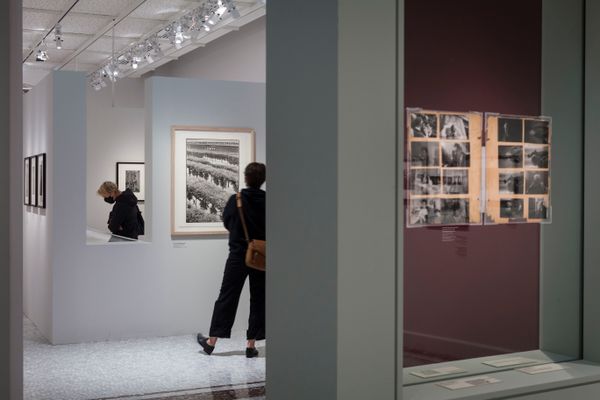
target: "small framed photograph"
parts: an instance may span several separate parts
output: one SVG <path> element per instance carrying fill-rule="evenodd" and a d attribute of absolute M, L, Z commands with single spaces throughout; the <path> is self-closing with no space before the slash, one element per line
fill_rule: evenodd
<path fill-rule="evenodd" d="M 524 148 L 525 156 L 525 168 L 532 169 L 530 168 L 539 169 L 547 169 L 549 166 L 549 146 L 526 145 Z"/>
<path fill-rule="evenodd" d="M 141 162 L 116 162 L 116 181 L 119 191 L 125 191 L 126 189 L 130 189 L 140 202 L 145 201 L 145 163 Z"/>
<path fill-rule="evenodd" d="M 525 135 L 524 140 L 526 143 L 539 144 L 549 144 L 550 140 L 550 122 L 545 120 L 525 120 Z"/>
<path fill-rule="evenodd" d="M 419 226 L 438 225 L 442 223 L 441 205 L 442 201 L 441 199 L 430 199 L 425 198 L 421 199 L 414 199 L 409 202 L 409 211 L 408 220 L 410 226 Z"/>
<path fill-rule="evenodd" d="M 524 199 L 512 198 L 514 199 L 500 199 L 500 217 L 510 219 L 524 219 Z"/>
<path fill-rule="evenodd" d="M 441 176 L 440 169 L 436 168 L 428 168 L 424 169 L 412 169 L 410 173 L 409 188 L 412 195 L 433 195 L 440 194 L 441 190 Z"/>
<path fill-rule="evenodd" d="M 498 118 L 498 142 L 514 142 L 521 143 L 523 140 L 523 120 L 519 118 Z"/>
<path fill-rule="evenodd" d="M 469 119 L 467 115 L 444 114 L 440 116 L 441 124 L 440 122 L 441 130 L 440 135 L 442 139 L 449 140 L 469 140 Z"/>
<path fill-rule="evenodd" d="M 533 197 L 529 199 L 529 215 L 528 215 L 530 219 L 535 219 L 548 220 L 548 202 L 546 198 L 539 198 Z"/>
<path fill-rule="evenodd" d="M 498 146 L 498 164 L 499 168 L 523 168 L 523 146 Z"/>
<path fill-rule="evenodd" d="M 37 206 L 41 208 L 46 208 L 46 153 L 37 156 Z"/>
<path fill-rule="evenodd" d="M 466 142 L 446 142 L 442 144 L 442 167 L 470 167 L 470 143 Z"/>
<path fill-rule="evenodd" d="M 38 194 L 37 196 L 38 178 L 37 161 L 38 157 L 33 155 L 30 159 L 31 176 L 30 193 L 30 205 L 37 207 L 38 205 Z"/>
<path fill-rule="evenodd" d="M 411 142 L 411 163 L 413 167 L 436 167 L 440 165 L 439 148 L 439 143 L 435 142 Z"/>
<path fill-rule="evenodd" d="M 31 205 L 31 158 L 27 157 L 28 158 L 24 158 L 24 171 L 23 175 L 24 179 L 24 184 L 23 188 L 24 192 L 24 205 L 28 206 Z"/>
<path fill-rule="evenodd" d="M 446 169 L 443 173 L 443 194 L 461 195 L 469 194 L 469 169 Z"/>
<path fill-rule="evenodd" d="M 437 138 L 437 114 L 417 113 L 410 113 L 410 136 L 417 138 Z"/>

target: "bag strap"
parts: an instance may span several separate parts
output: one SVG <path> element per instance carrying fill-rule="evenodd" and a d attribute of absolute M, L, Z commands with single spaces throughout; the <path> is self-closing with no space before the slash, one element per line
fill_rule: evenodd
<path fill-rule="evenodd" d="M 243 211 L 242 202 L 241 192 L 237 192 L 239 193 L 236 193 L 236 198 L 237 208 L 239 213 L 243 228 L 246 240 L 249 244 L 250 240 L 248 231 Z"/>

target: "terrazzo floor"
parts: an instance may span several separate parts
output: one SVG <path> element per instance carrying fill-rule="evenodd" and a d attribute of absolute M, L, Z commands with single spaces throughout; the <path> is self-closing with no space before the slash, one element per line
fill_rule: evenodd
<path fill-rule="evenodd" d="M 255 400 L 264 400 L 265 362 L 266 348 L 259 345 L 260 357 L 253 359 L 244 358 L 245 341 L 243 336 L 221 341 L 212 356 L 205 356 L 193 336 L 183 336 L 55 346 L 50 345 L 31 322 L 25 318 L 24 325 L 24 400 L 104 400 L 121 399 L 125 400 L 150 399 L 196 400 L 215 399 L 223 400 L 251 398 Z"/>

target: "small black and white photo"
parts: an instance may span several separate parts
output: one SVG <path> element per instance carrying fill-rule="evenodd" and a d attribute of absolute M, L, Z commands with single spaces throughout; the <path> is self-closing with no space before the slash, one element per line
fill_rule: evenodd
<path fill-rule="evenodd" d="M 440 165 L 439 152 L 439 143 L 435 142 L 411 142 L 411 162 L 412 166 L 419 167 L 435 167 Z"/>
<path fill-rule="evenodd" d="M 547 169 L 549 165 L 549 146 L 544 146 L 526 145 L 524 149 L 525 153 L 525 168 Z"/>
<path fill-rule="evenodd" d="M 469 194 L 469 170 L 467 169 L 456 170 L 444 170 L 443 175 L 443 190 L 444 194 Z"/>
<path fill-rule="evenodd" d="M 508 172 L 504 173 L 499 173 L 499 194 L 524 194 L 524 172 Z"/>
<path fill-rule="evenodd" d="M 535 144 L 549 144 L 549 131 L 550 125 L 549 121 L 537 120 L 525 120 L 525 142 Z"/>
<path fill-rule="evenodd" d="M 409 188 L 412 195 L 435 195 L 440 193 L 441 189 L 441 176 L 440 169 L 434 168 L 429 168 L 425 169 L 413 169 L 410 171 Z"/>
<path fill-rule="evenodd" d="M 517 219 L 522 219 L 524 216 L 524 203 L 523 199 L 500 199 L 500 218 Z"/>
<path fill-rule="evenodd" d="M 498 118 L 498 142 L 523 142 L 523 120 L 515 118 Z"/>
<path fill-rule="evenodd" d="M 139 192 L 140 190 L 140 171 L 138 170 L 127 170 L 125 173 L 125 187 L 133 192 Z"/>
<path fill-rule="evenodd" d="M 442 165 L 445 167 L 470 167 L 470 144 L 467 142 L 455 143 L 457 142 L 447 142 L 442 144 Z"/>
<path fill-rule="evenodd" d="M 469 224 L 469 199 L 442 199 L 442 208 L 441 212 L 442 216 L 442 223 L 451 225 L 454 224 Z"/>
<path fill-rule="evenodd" d="M 498 164 L 499 168 L 523 168 L 523 146 L 498 146 Z"/>
<path fill-rule="evenodd" d="M 440 135 L 442 139 L 451 140 L 469 140 L 469 120 L 467 116 L 459 115 L 441 115 L 440 120 L 440 124 L 441 128 Z"/>
<path fill-rule="evenodd" d="M 526 173 L 526 194 L 532 194 L 536 195 L 543 194 L 548 194 L 549 180 L 549 173 L 546 171 L 530 171 Z"/>
<path fill-rule="evenodd" d="M 421 138 L 437 138 L 437 114 L 416 113 L 412 113 L 410 116 L 410 133 L 412 137 Z"/>
<path fill-rule="evenodd" d="M 548 209 L 547 200 L 544 198 L 529 198 L 529 219 L 548 219 Z"/>
<path fill-rule="evenodd" d="M 415 226 L 437 225 L 442 223 L 441 212 L 441 199 L 415 199 L 410 201 L 409 218 L 410 225 Z"/>

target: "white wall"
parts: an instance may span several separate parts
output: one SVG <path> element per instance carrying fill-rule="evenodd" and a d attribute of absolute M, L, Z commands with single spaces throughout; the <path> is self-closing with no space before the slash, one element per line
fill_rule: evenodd
<path fill-rule="evenodd" d="M 47 169 L 46 173 L 47 181 L 47 209 L 42 209 L 29 206 L 23 206 L 23 221 L 24 225 L 23 234 L 24 313 L 34 322 L 46 337 L 51 338 L 52 326 L 52 279 L 50 241 L 52 218 L 52 213 L 47 211 L 53 207 L 53 141 L 53 97 L 54 79 L 53 75 L 48 75 L 44 80 L 28 93 L 24 95 L 23 122 L 23 158 L 47 152 Z"/>
<path fill-rule="evenodd" d="M 97 92 L 88 85 L 87 92 L 87 183 L 86 188 L 87 210 L 87 226 L 97 230 L 108 232 L 107 225 L 107 216 L 112 206 L 106 204 L 95 192 L 103 181 L 116 181 L 116 162 L 144 162 L 145 131 L 144 124 L 144 81 L 140 79 L 121 79 L 115 86 L 114 97 L 110 87 Z M 144 213 L 144 204 L 140 203 L 140 210 Z"/>
<path fill-rule="evenodd" d="M 149 75 L 160 76 L 195 78 L 214 80 L 223 80 L 257 82 L 266 82 L 266 18 L 263 17 L 242 27 L 237 31 L 231 32 L 205 46 L 185 55 L 179 59 L 164 65 Z"/>

